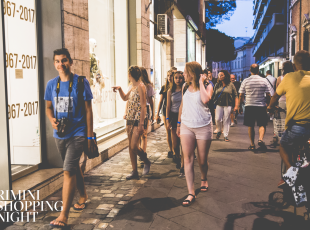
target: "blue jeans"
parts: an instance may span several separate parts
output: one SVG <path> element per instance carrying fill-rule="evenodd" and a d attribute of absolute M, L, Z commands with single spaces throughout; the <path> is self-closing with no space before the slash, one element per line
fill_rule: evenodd
<path fill-rule="evenodd" d="M 280 143 L 284 149 L 292 147 L 297 147 L 301 144 L 303 144 L 307 142 L 310 137 L 310 124 L 305 124 L 307 125 L 294 125 L 289 129 L 285 130 L 285 131 L 282 135 Z"/>

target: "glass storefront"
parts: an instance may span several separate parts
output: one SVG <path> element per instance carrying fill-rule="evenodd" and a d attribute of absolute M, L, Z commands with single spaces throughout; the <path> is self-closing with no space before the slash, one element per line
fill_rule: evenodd
<path fill-rule="evenodd" d="M 127 75 L 128 61 L 123 62 L 124 54 L 126 57 L 126 45 L 124 41 L 127 35 L 125 26 L 127 22 L 126 16 L 121 11 L 127 9 L 126 4 L 122 4 L 122 0 L 94 0 L 88 1 L 89 33 L 90 67 L 90 82 L 93 95 L 93 103 L 94 129 L 98 136 L 101 136 L 119 128 L 124 126 L 123 113 L 124 115 L 125 104 L 116 93 L 113 92 L 111 86 L 120 85 L 120 83 L 125 92 L 127 89 Z"/>
<path fill-rule="evenodd" d="M 196 59 L 196 36 L 195 31 L 190 24 L 191 23 L 187 23 L 187 62 L 195 61 Z"/>
<path fill-rule="evenodd" d="M 16 0 L 12 1 L 3 1 L 3 10 L 4 16 L 6 59 L 7 77 L 8 114 L 9 122 L 9 130 L 11 161 L 12 166 L 11 169 L 13 174 L 21 170 L 27 165 L 36 165 L 41 163 L 40 131 L 39 112 L 39 97 L 38 76 L 37 43 L 37 33 L 35 0 Z"/>

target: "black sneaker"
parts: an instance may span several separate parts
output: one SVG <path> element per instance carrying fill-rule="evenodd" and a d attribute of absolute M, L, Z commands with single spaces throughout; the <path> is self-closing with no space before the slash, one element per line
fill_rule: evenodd
<path fill-rule="evenodd" d="M 168 153 L 168 158 L 173 158 L 173 153 L 174 152 L 170 151 Z"/>

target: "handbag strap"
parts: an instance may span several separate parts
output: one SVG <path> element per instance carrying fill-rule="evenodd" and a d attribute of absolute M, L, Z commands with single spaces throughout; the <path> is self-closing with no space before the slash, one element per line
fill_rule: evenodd
<path fill-rule="evenodd" d="M 224 90 L 226 86 L 224 87 L 223 88 L 219 95 L 214 101 L 214 102 L 218 102 L 217 101 L 221 95 Z"/>

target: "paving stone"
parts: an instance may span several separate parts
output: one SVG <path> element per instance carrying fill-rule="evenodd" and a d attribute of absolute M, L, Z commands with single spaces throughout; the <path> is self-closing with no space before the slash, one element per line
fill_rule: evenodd
<path fill-rule="evenodd" d="M 95 227 L 93 225 L 87 224 L 78 224 L 80 225 L 76 225 L 72 228 L 75 230 L 91 230 Z"/>
<path fill-rule="evenodd" d="M 105 229 L 110 225 L 107 223 L 101 223 L 95 228 L 101 229 Z"/>
<path fill-rule="evenodd" d="M 107 215 L 110 211 L 111 210 L 97 209 L 92 213 L 94 213 L 99 215 L 100 213 L 100 215 L 104 214 Z"/>
<path fill-rule="evenodd" d="M 98 219 L 89 218 L 85 220 L 81 223 L 84 224 L 90 224 L 95 225 L 101 221 Z"/>
<path fill-rule="evenodd" d="M 95 209 L 102 209 L 106 210 L 110 210 L 115 206 L 113 204 L 101 204 Z"/>

